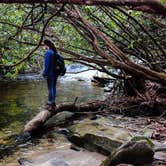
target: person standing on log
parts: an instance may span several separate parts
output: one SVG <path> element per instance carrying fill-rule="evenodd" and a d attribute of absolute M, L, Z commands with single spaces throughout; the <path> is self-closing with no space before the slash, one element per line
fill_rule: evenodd
<path fill-rule="evenodd" d="M 57 71 L 56 70 L 56 62 L 58 57 L 57 50 L 54 44 L 54 43 L 49 40 L 44 40 L 44 46 L 47 50 L 45 54 L 44 66 L 43 77 L 47 80 L 48 94 L 48 102 L 46 104 L 46 109 L 50 110 L 54 110 L 56 106 L 55 102 L 56 94 L 56 84 L 58 76 L 59 75 Z"/>

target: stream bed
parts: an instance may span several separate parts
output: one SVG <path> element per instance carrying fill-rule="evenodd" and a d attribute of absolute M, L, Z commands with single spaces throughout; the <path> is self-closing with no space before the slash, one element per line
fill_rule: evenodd
<path fill-rule="evenodd" d="M 25 77 L 20 80 L 16 81 L 4 82 L 0 82 L 0 116 L 0 144 L 6 143 L 5 142 L 4 138 L 13 134 L 19 133 L 26 121 L 30 120 L 40 109 L 47 101 L 47 86 L 45 80 L 38 79 L 34 76 L 29 78 Z M 90 101 L 92 99 L 104 99 L 103 93 L 103 89 L 95 86 L 92 86 L 90 81 L 82 77 L 72 76 L 70 75 L 63 78 L 60 78 L 57 83 L 57 96 L 56 103 L 70 102 L 74 102 L 76 97 L 78 97 L 77 103 L 81 103 Z"/>
<path fill-rule="evenodd" d="M 67 125 L 66 120 L 72 116 L 72 113 L 68 112 L 63 112 L 57 114 L 47 122 L 43 128 L 43 132 L 33 138 L 29 141 L 18 146 L 9 156 L 5 156 L 0 162 L 0 166 L 17 166 L 21 165 L 28 166 L 90 166 L 98 166 L 105 160 L 107 155 L 113 149 L 109 149 L 110 144 L 116 147 L 136 136 L 142 136 L 151 137 L 153 130 L 153 123 L 149 123 L 149 119 L 152 121 L 165 121 L 165 118 L 159 119 L 156 117 L 136 117 L 138 118 L 125 117 L 121 115 L 112 115 L 106 116 L 98 115 L 93 117 L 91 115 L 81 119 L 72 119 L 72 124 Z M 18 81 L 10 81 L 0 82 L 0 148 L 13 142 L 23 127 L 25 123 L 40 111 L 40 109 L 45 103 L 47 99 L 47 89 L 45 80 L 43 80 L 35 76 L 30 76 L 26 77 L 20 77 Z M 92 86 L 90 79 L 91 75 L 87 71 L 84 75 L 68 75 L 58 80 L 57 87 L 57 103 L 70 102 L 74 102 L 76 97 L 78 97 L 77 103 L 84 103 L 92 100 L 93 99 L 97 99 L 101 100 L 105 98 L 107 94 L 103 93 L 103 88 Z M 155 153 L 156 159 L 165 163 L 166 153 L 164 152 Z M 163 139 L 159 141 L 154 141 L 155 145 L 164 146 L 166 145 L 165 139 L 165 135 L 163 135 Z M 71 140 L 66 137 L 68 130 L 73 131 L 74 135 Z M 84 145 L 81 145 L 78 140 L 83 140 Z M 163 164 L 159 164 L 155 166 L 163 166 Z M 76 147 L 74 143 L 78 144 Z"/>
<path fill-rule="evenodd" d="M 18 77 L 17 82 L 16 80 L 10 81 L 0 81 L 0 115 L 1 113 L 0 120 L 0 143 L 1 149 L 5 145 L 7 145 L 13 142 L 15 137 L 21 130 L 27 121 L 31 119 L 35 115 L 39 112 L 40 108 L 46 103 L 47 99 L 47 88 L 46 81 L 35 75 L 30 75 L 26 76 L 22 76 Z M 74 102 L 76 97 L 78 97 L 77 103 L 82 103 L 90 101 L 92 99 L 104 99 L 103 90 L 102 88 L 90 85 L 92 84 L 89 79 L 94 73 L 85 72 L 83 75 L 77 74 L 74 75 L 70 74 L 62 78 L 59 78 L 57 84 L 57 96 L 56 103 L 70 102 Z M 15 166 L 19 165 L 17 160 L 21 157 L 27 157 L 29 153 L 34 155 L 33 151 L 35 151 L 35 155 L 37 156 L 39 151 L 41 153 L 47 152 L 51 149 L 59 148 L 64 147 L 68 148 L 70 144 L 64 137 L 60 135 L 56 135 L 56 139 L 54 141 L 50 141 L 49 136 L 44 136 L 36 142 L 29 142 L 26 144 L 21 146 L 22 149 L 19 150 L 9 157 L 4 158 L 0 163 L 0 165 L 5 166 Z M 39 144 L 36 146 L 34 145 Z"/>

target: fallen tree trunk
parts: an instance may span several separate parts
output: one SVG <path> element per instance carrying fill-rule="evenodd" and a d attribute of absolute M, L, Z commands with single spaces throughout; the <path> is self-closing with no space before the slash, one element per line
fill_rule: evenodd
<path fill-rule="evenodd" d="M 134 87 L 135 91 L 134 90 L 135 94 L 134 96 L 123 96 L 119 97 L 110 95 L 106 100 L 102 101 L 97 100 L 95 101 L 84 104 L 76 104 L 76 99 L 74 103 L 63 104 L 60 104 L 56 106 L 55 110 L 50 111 L 45 108 L 42 108 L 40 112 L 30 121 L 25 125 L 23 130 L 21 134 L 24 133 L 31 133 L 35 130 L 36 130 L 41 126 L 50 118 L 59 112 L 67 111 L 75 113 L 102 113 L 102 115 L 105 111 L 108 113 L 126 113 L 126 115 L 140 115 L 138 114 L 145 115 L 159 115 L 163 114 L 163 113 L 166 108 L 166 101 L 165 97 L 166 88 L 158 84 L 147 81 L 145 85 L 145 89 L 143 92 L 137 91 L 139 90 Z"/>
<path fill-rule="evenodd" d="M 104 102 L 102 101 L 95 101 L 90 103 L 78 105 L 72 103 L 68 104 L 60 104 L 56 106 L 55 110 L 50 111 L 44 108 L 30 121 L 24 126 L 23 133 L 27 132 L 31 133 L 33 131 L 37 129 L 42 125 L 50 118 L 59 112 L 65 111 L 74 112 L 83 112 L 81 113 L 85 112 L 90 111 L 92 112 L 98 110 L 102 105 L 103 107 Z"/>
<path fill-rule="evenodd" d="M 77 102 L 66 104 L 61 104 L 57 105 L 55 110 L 51 111 L 48 110 L 43 108 L 35 117 L 24 126 L 23 133 L 27 132 L 31 133 L 33 131 L 37 129 L 42 125 L 50 118 L 59 112 L 67 111 L 77 113 L 98 112 L 100 109 L 100 112 L 104 112 L 104 108 L 106 108 L 106 111 L 112 113 L 124 113 L 126 112 L 130 114 L 155 115 L 161 115 L 165 109 L 166 107 L 166 101 L 165 97 L 166 88 L 161 86 L 158 84 L 150 82 L 146 82 L 145 87 L 145 91 L 141 92 L 135 89 L 137 87 L 133 87 L 135 90 L 135 95 L 133 96 L 123 96 L 119 97 L 110 95 L 106 100 L 102 101 L 97 100 L 95 101 L 84 104 L 74 104 Z"/>
<path fill-rule="evenodd" d="M 18 149 L 20 144 L 24 143 L 29 140 L 32 136 L 34 131 L 40 128 L 46 121 L 59 112 L 68 111 L 76 113 L 97 113 L 99 109 L 103 107 L 105 101 L 95 101 L 84 104 L 74 104 L 76 103 L 76 99 L 74 103 L 62 104 L 57 105 L 55 110 L 51 111 L 46 110 L 48 109 L 42 108 L 41 110 L 34 118 L 25 125 L 22 131 L 17 137 L 14 143 L 11 144 L 4 148 L 0 149 L 0 159 L 7 155 L 11 155 L 14 151 Z"/>

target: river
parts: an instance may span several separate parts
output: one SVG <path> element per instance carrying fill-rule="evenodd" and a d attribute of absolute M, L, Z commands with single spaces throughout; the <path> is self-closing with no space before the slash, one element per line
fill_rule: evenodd
<path fill-rule="evenodd" d="M 14 134 L 20 132 L 21 128 L 22 128 L 26 121 L 30 120 L 39 110 L 41 106 L 45 104 L 47 100 L 47 86 L 45 80 L 33 80 L 31 76 L 31 80 L 21 81 L 0 82 L 0 115 L 1 113 L 0 120 L 0 145 L 2 142 L 3 138 L 9 135 Z M 103 89 L 95 86 L 92 86 L 90 81 L 83 78 L 81 79 L 77 77 L 69 75 L 63 78 L 58 79 L 57 86 L 57 96 L 56 103 L 70 102 L 74 102 L 75 98 L 78 97 L 78 103 L 86 102 L 92 99 L 101 99 L 103 95 Z"/>
<path fill-rule="evenodd" d="M 23 127 L 24 124 L 40 111 L 40 108 L 46 103 L 47 99 L 47 90 L 46 81 L 35 75 L 30 75 L 26 76 L 20 76 L 17 81 L 6 81 L 0 82 L 0 148 L 13 142 Z M 25 144 L 20 145 L 11 155 L 6 157 L 0 161 L 0 166 L 19 166 L 18 161 L 26 159 L 36 159 L 35 161 L 40 165 L 46 161 L 49 161 L 56 156 L 59 156 L 59 159 L 64 159 L 63 156 L 70 162 L 72 166 L 78 166 L 78 160 L 84 164 L 79 166 L 92 166 L 90 165 L 98 166 L 101 161 L 105 159 L 105 156 L 94 152 L 90 152 L 85 150 L 84 149 L 76 153 L 75 151 L 70 151 L 71 144 L 62 133 L 58 133 L 62 128 L 54 126 L 55 127 L 51 129 L 47 128 L 48 132 L 47 131 L 42 135 L 29 141 Z M 92 85 L 90 79 L 95 73 L 95 71 L 90 71 L 83 74 L 75 74 L 77 75 L 68 74 L 64 77 L 58 79 L 57 86 L 57 98 L 56 100 L 57 104 L 65 102 L 74 102 L 75 98 L 78 97 L 78 103 L 82 103 L 90 101 L 93 99 L 104 99 L 105 95 L 102 88 Z M 146 120 L 147 118 L 142 117 L 138 118 L 132 118 L 120 116 L 111 116 L 111 119 L 109 123 L 105 122 L 108 129 L 109 125 L 117 126 L 122 127 L 126 126 L 130 130 L 138 130 L 142 132 L 145 128 Z M 85 164 L 85 161 L 90 164 L 89 165 Z M 148 137 L 149 135 L 149 131 L 147 131 Z M 71 162 L 71 157 L 73 159 Z M 53 121 L 57 119 L 55 118 Z M 162 154 L 165 157 L 166 156 Z"/>
<path fill-rule="evenodd" d="M 46 81 L 42 79 L 38 78 L 38 76 L 34 75 L 28 75 L 30 76 L 25 76 L 19 77 L 18 81 L 6 81 L 0 82 L 0 115 L 1 113 L 0 120 L 0 145 L 1 147 L 12 142 L 15 137 L 22 129 L 24 124 L 34 116 L 47 101 L 47 88 Z M 103 93 L 103 89 L 92 85 L 89 79 L 92 75 L 85 72 L 80 78 L 80 74 L 75 75 L 69 74 L 64 77 L 59 78 L 57 84 L 57 95 L 56 102 L 57 104 L 65 102 L 74 102 L 75 98 L 78 97 L 77 103 L 81 103 L 89 101 L 92 99 L 103 99 L 104 97 Z"/>

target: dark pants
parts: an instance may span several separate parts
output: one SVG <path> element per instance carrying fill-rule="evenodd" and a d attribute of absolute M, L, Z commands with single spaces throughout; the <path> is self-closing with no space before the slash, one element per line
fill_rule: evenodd
<path fill-rule="evenodd" d="M 55 103 L 56 93 L 56 87 L 57 77 L 47 77 L 47 81 L 48 91 L 49 95 L 48 93 L 48 104 L 54 104 Z"/>

